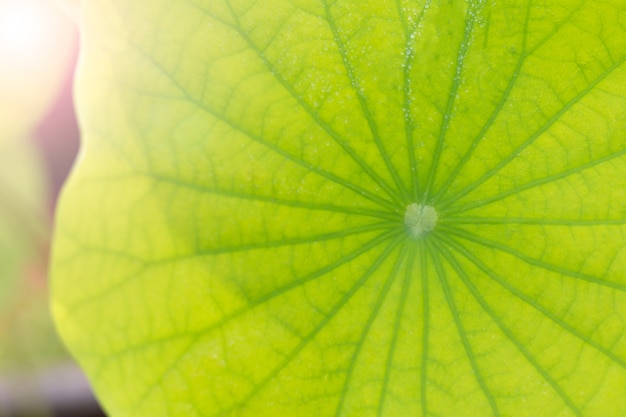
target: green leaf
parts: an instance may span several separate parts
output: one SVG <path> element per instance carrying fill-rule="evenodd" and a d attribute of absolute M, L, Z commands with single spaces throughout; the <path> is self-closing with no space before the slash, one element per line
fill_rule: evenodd
<path fill-rule="evenodd" d="M 79 78 L 79 103 L 85 140 L 82 157 L 61 203 L 54 258 L 54 311 L 61 333 L 92 379 L 97 392 L 111 416 L 626 416 L 626 100 L 626 6 L 621 0 L 483 1 L 208 0 L 131 2 L 120 0 L 93 0 L 83 4 L 84 53 Z"/>

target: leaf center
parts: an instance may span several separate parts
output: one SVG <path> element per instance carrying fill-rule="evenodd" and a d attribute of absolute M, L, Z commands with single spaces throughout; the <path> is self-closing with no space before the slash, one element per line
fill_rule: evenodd
<path fill-rule="evenodd" d="M 410 233 L 415 239 L 433 230 L 437 224 L 438 218 L 438 214 L 434 207 L 428 205 L 424 205 L 413 203 L 408 205 L 404 217 L 404 222 Z"/>

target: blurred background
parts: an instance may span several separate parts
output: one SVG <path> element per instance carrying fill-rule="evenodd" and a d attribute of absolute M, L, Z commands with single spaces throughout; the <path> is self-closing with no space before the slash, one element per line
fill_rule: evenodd
<path fill-rule="evenodd" d="M 78 149 L 79 135 L 72 99 L 73 76 L 78 56 L 78 37 L 75 25 L 53 0 L 0 0 L 0 417 L 70 417 L 74 416 L 93 417 L 104 415 L 98 408 L 84 377 L 67 353 L 56 335 L 49 311 L 47 270 L 55 206 L 61 186 L 69 172 Z"/>

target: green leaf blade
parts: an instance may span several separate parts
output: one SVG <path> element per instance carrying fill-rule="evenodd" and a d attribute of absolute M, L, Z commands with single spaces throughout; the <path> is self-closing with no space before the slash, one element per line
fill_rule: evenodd
<path fill-rule="evenodd" d="M 601 5 L 565 0 L 546 5 L 535 2 L 456 2 L 232 1 L 131 3 L 102 0 L 83 5 L 85 45 L 79 97 L 86 136 L 83 158 L 64 194 L 55 250 L 55 312 L 62 334 L 88 372 L 112 416 L 403 416 L 622 416 L 626 410 L 621 394 L 626 388 L 624 321 L 625 212 L 624 61 L 624 8 L 616 1 Z M 404 223 L 409 206 L 434 208 L 427 226 L 413 234 Z M 424 222 L 422 209 L 414 212 L 414 225 Z"/>

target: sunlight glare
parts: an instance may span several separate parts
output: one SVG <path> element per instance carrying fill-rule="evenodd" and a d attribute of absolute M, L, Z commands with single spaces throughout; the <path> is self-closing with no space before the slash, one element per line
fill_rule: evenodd
<path fill-rule="evenodd" d="M 43 10 L 34 2 L 25 0 L 17 1 L 12 1 L 3 1 L 0 6 L 0 56 L 2 61 L 8 61 L 28 59 L 37 54 L 46 46 L 46 37 L 50 35 L 50 31 L 52 27 Z"/>
<path fill-rule="evenodd" d="M 18 130 L 22 130 L 34 123 L 51 103 L 66 76 L 72 56 L 75 50 L 75 28 L 53 0 L 0 0 L 0 143 L 7 137 L 20 136 Z"/>

